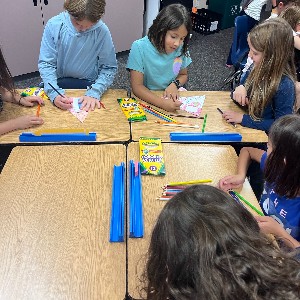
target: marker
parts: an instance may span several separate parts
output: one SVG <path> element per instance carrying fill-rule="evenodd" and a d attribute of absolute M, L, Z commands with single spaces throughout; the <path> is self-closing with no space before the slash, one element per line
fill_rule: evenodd
<path fill-rule="evenodd" d="M 241 200 L 246 204 L 258 214 L 261 216 L 264 216 L 264 214 L 253 205 L 244 198 L 238 193 L 234 191 L 232 192 Z"/>
<path fill-rule="evenodd" d="M 204 119 L 202 130 L 202 133 L 204 133 L 206 125 L 207 115 L 208 114 L 205 114 Z"/>
<path fill-rule="evenodd" d="M 166 126 L 180 127 L 191 128 L 199 128 L 199 125 L 188 124 L 186 123 L 177 123 L 167 122 L 155 121 L 156 123 Z"/>
<path fill-rule="evenodd" d="M 232 126 L 236 128 L 236 124 L 233 122 L 229 122 Z M 223 115 L 223 111 L 219 108 L 216 109 Z"/>

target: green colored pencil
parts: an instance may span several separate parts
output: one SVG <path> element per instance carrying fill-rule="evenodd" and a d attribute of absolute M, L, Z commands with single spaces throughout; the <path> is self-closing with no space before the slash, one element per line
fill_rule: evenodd
<path fill-rule="evenodd" d="M 204 133 L 206 125 L 207 115 L 206 113 L 205 115 L 202 129 L 202 133 Z"/>
<path fill-rule="evenodd" d="M 234 191 L 233 191 L 236 196 L 246 204 L 252 209 L 256 212 L 261 216 L 264 216 L 264 214 L 253 205 L 240 195 L 238 192 Z"/>

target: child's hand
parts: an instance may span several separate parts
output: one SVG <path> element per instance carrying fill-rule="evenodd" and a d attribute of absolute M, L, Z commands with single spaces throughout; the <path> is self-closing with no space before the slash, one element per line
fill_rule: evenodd
<path fill-rule="evenodd" d="M 247 94 L 245 87 L 243 85 L 239 85 L 241 86 L 236 87 L 235 91 L 233 93 L 233 99 L 243 106 L 248 105 L 248 101 Z"/>
<path fill-rule="evenodd" d="M 295 248 L 300 247 L 300 242 L 298 241 L 294 238 L 273 218 L 269 216 L 254 216 L 257 221 L 261 231 L 265 234 L 272 234 L 276 237 L 282 239 L 283 242 L 290 247 Z"/>
<path fill-rule="evenodd" d="M 278 237 L 280 237 L 283 235 L 285 235 L 285 229 L 273 218 L 269 216 L 255 216 L 255 218 L 257 221 L 261 231 L 266 234 L 272 234 Z"/>
<path fill-rule="evenodd" d="M 176 112 L 174 111 L 179 110 L 182 103 L 180 101 L 171 99 L 172 98 L 163 98 L 161 101 L 161 108 L 167 111 L 172 112 Z"/>
<path fill-rule="evenodd" d="M 22 116 L 15 119 L 14 120 L 15 129 L 24 129 L 39 125 L 43 124 L 44 122 L 42 118 L 36 116 L 32 116 L 27 115 L 23 116 Z"/>
<path fill-rule="evenodd" d="M 237 124 L 241 123 L 243 118 L 243 114 L 238 112 L 229 111 L 225 111 L 223 114 L 223 116 L 228 123 L 231 122 L 237 123 Z"/>
<path fill-rule="evenodd" d="M 72 108 L 72 99 L 71 99 L 67 97 L 63 97 L 59 95 L 54 99 L 54 104 L 59 108 L 63 110 L 67 110 Z"/>
<path fill-rule="evenodd" d="M 223 189 L 221 190 L 227 191 L 231 189 L 236 189 L 240 188 L 243 184 L 245 180 L 245 177 L 241 175 L 237 174 L 238 175 L 230 175 L 226 176 L 220 180 L 218 184 L 218 188 Z"/>
<path fill-rule="evenodd" d="M 163 96 L 165 98 L 171 98 L 173 100 L 178 100 L 179 96 L 179 93 L 177 87 L 176 88 L 175 84 L 170 84 L 165 90 Z"/>
<path fill-rule="evenodd" d="M 42 98 L 38 96 L 27 96 L 25 97 L 21 97 L 20 100 L 20 104 L 22 104 L 24 106 L 30 107 L 34 106 L 34 103 L 41 104 L 39 105 L 44 105 L 44 102 Z"/>
<path fill-rule="evenodd" d="M 100 102 L 99 100 L 92 97 L 87 96 L 83 96 L 78 102 L 79 103 L 81 103 L 81 110 L 89 111 L 90 110 L 94 111 L 96 106 L 99 110 L 101 107 Z"/>

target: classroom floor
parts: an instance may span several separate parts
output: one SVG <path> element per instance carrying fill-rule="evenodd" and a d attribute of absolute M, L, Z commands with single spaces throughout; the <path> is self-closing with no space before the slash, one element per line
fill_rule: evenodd
<path fill-rule="evenodd" d="M 191 57 L 193 61 L 188 69 L 189 79 L 187 86 L 187 90 L 221 90 L 223 80 L 232 72 L 225 65 L 232 40 L 234 28 L 229 28 L 216 33 L 205 36 L 194 31 L 191 39 L 189 48 Z M 126 69 L 126 65 L 129 51 L 128 51 L 117 54 L 118 66 L 118 72 L 112 85 L 111 88 L 115 89 L 120 88 L 125 88 L 129 87 L 129 73 Z M 36 73 L 15 77 L 16 88 L 25 88 L 29 86 L 36 86 L 42 81 L 37 72 Z M 229 90 L 229 85 L 222 89 L 225 90 Z"/>

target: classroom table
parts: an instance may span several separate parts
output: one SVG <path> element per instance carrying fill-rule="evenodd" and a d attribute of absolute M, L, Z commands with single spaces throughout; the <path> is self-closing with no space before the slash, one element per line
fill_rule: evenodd
<path fill-rule="evenodd" d="M 227 175 L 236 173 L 237 160 L 237 156 L 233 148 L 228 145 L 192 145 L 172 143 L 163 143 L 163 151 L 166 169 L 166 176 L 160 176 L 142 175 L 142 182 L 143 205 L 144 215 L 144 238 L 138 239 L 129 238 L 128 243 L 128 265 L 129 271 L 128 275 L 129 293 L 133 298 L 139 298 L 140 279 L 144 267 L 145 259 L 151 235 L 152 229 L 159 214 L 166 202 L 155 199 L 162 195 L 162 186 L 170 182 L 185 181 L 201 179 L 212 179 L 212 185 L 216 185 L 219 179 Z M 243 196 L 256 207 L 260 209 L 256 198 L 247 179 L 239 192 Z M 139 160 L 139 147 L 138 143 L 131 143 L 128 148 L 128 159 Z M 254 214 L 255 212 L 250 209 L 249 210 Z"/>
<path fill-rule="evenodd" d="M 38 130 L 57 129 L 85 129 L 97 133 L 97 142 L 126 141 L 130 138 L 130 129 L 129 124 L 118 104 L 117 98 L 126 97 L 127 93 L 126 90 L 118 89 L 113 90 L 109 88 L 103 95 L 101 99 L 107 109 L 96 109 L 90 112 L 83 123 L 82 123 L 68 111 L 62 110 L 54 106 L 49 100 L 45 100 L 45 106 L 41 107 L 40 115 L 44 121 L 43 125 L 23 130 L 17 130 L 0 136 L 0 144 L 14 144 L 19 143 L 19 135 L 23 132 L 34 132 Z M 37 106 L 29 107 L 19 106 L 15 104 L 4 102 L 4 108 L 0 115 L 0 122 L 1 122 L 24 115 L 35 115 L 37 110 Z M 67 90 L 66 95 L 74 97 L 78 97 L 84 95 L 85 90 Z"/>
<path fill-rule="evenodd" d="M 32 146 L 15 147 L 12 152 L 0 176 L 0 252 L 1 256 L 0 269 L 0 299 L 38 299 L 124 299 L 126 274 L 125 263 L 126 248 L 124 243 L 109 243 L 109 236 L 113 164 L 119 165 L 126 160 L 126 148 L 122 145 L 70 145 Z"/>
<path fill-rule="evenodd" d="M 267 134 L 263 131 L 244 127 L 238 124 L 236 128 L 224 120 L 217 108 L 219 108 L 223 111 L 231 110 L 233 111 L 242 112 L 244 111 L 231 100 L 229 91 L 188 91 L 186 92 L 180 92 L 180 96 L 198 96 L 205 95 L 205 99 L 201 114 L 201 116 L 207 115 L 207 120 L 205 128 L 205 132 L 221 132 L 240 133 L 242 136 L 242 143 L 267 143 Z M 170 141 L 169 132 L 201 132 L 203 123 L 203 119 L 197 119 L 174 117 L 177 121 L 199 125 L 199 129 L 190 128 L 172 127 L 161 125 L 154 122 L 158 120 L 158 118 L 146 112 L 148 121 L 144 122 L 137 122 L 132 124 L 132 137 L 134 141 L 138 141 L 141 136 L 152 137 L 159 137 L 164 141 Z M 154 92 L 159 95 L 162 95 L 162 92 Z M 181 110 L 177 112 L 181 115 Z"/>

